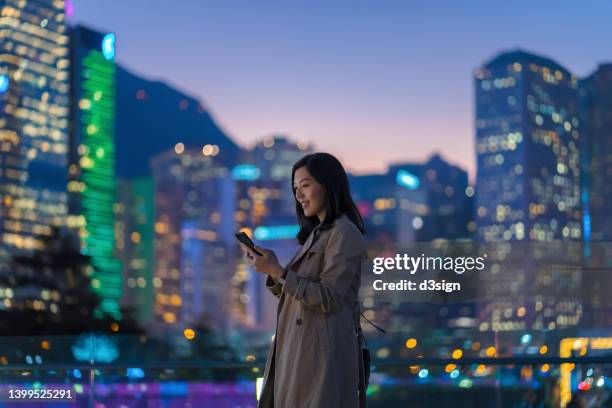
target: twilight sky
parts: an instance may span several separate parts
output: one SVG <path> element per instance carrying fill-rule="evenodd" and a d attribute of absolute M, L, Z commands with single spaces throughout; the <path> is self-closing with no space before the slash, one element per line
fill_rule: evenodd
<path fill-rule="evenodd" d="M 314 142 L 317 148 L 337 155 L 350 170 L 357 172 L 382 171 L 389 162 L 426 159 L 434 150 L 474 174 L 474 148 L 472 70 L 500 51 L 518 47 L 550 57 L 580 76 L 590 74 L 598 63 L 612 61 L 612 2 L 606 0 L 468 1 L 301 1 L 113 0 L 73 0 L 75 11 L 72 21 L 117 34 L 117 61 L 146 78 L 162 80 L 199 99 L 209 108 L 218 124 L 237 142 L 248 146 L 264 135 L 283 133 L 294 139 Z"/>

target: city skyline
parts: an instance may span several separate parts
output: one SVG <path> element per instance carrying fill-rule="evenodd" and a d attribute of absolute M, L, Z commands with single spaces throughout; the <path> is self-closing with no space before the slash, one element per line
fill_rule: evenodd
<path fill-rule="evenodd" d="M 449 161 L 467 169 L 473 181 L 475 172 L 472 71 L 499 52 L 519 47 L 553 59 L 580 77 L 590 75 L 600 63 L 611 60 L 612 47 L 596 41 L 612 33 L 605 20 L 612 12 L 611 5 L 600 2 L 576 9 L 539 4 L 529 4 L 530 14 L 516 4 L 485 8 L 485 3 L 434 5 L 413 6 L 396 4 L 385 9 L 367 5 L 326 5 L 324 17 L 317 9 L 303 5 L 243 5 L 231 11 L 219 5 L 185 1 L 175 8 L 172 4 L 131 2 L 130 21 L 115 11 L 126 7 L 117 3 L 75 3 L 75 13 L 71 20 L 117 33 L 118 62 L 148 77 L 163 80 L 199 98 L 230 137 L 247 147 L 263 136 L 281 133 L 294 139 L 312 141 L 318 149 L 337 154 L 355 173 L 382 172 L 389 162 L 422 160 L 438 151 Z M 137 16 L 139 24 L 132 24 L 132 16 Z M 565 22 L 575 28 L 567 31 Z M 180 27 L 168 22 L 181 21 Z M 161 58 L 168 52 L 173 58 Z M 383 143 L 372 144 L 373 138 Z"/>
<path fill-rule="evenodd" d="M 364 331 L 376 370 L 367 398 L 383 406 L 433 398 L 430 405 L 474 406 L 466 391 L 472 387 L 479 400 L 520 407 L 537 395 L 550 406 L 569 407 L 577 397 L 609 397 L 612 312 L 610 270 L 612 266 L 609 215 L 612 180 L 612 64 L 602 65 L 590 76 L 532 47 L 508 50 L 498 43 L 492 56 L 475 47 L 483 64 L 469 69 L 475 115 L 461 114 L 466 98 L 455 92 L 454 78 L 464 77 L 462 46 L 449 55 L 432 47 L 426 32 L 419 47 L 439 62 L 430 71 L 422 54 L 398 55 L 400 64 L 387 71 L 389 43 L 379 42 L 379 13 L 363 32 L 364 43 L 346 45 L 345 62 L 367 56 L 367 67 L 332 66 L 323 79 L 317 53 L 303 71 L 292 72 L 281 58 L 272 59 L 271 71 L 261 71 L 261 59 L 273 54 L 256 34 L 248 42 L 257 45 L 257 65 L 228 66 L 228 78 L 214 70 L 218 54 L 205 52 L 211 67 L 196 82 L 164 62 L 198 71 L 203 60 L 185 58 L 179 51 L 205 31 L 189 32 L 190 19 L 182 16 L 187 30 L 176 37 L 146 39 L 158 49 L 159 72 L 183 80 L 191 91 L 171 81 L 151 81 L 126 61 L 115 61 L 115 38 L 121 55 L 121 33 L 104 24 L 66 24 L 74 11 L 72 2 L 7 0 L 2 7 L 0 101 L 3 107 L 0 180 L 3 245 L 0 249 L 0 329 L 6 343 L 0 359 L 5 381 L 24 387 L 28 373 L 37 391 L 48 380 L 88 397 L 88 403 L 116 404 L 134 396 L 141 404 L 187 401 L 207 405 L 201 385 L 213 387 L 217 401 L 233 399 L 230 389 L 220 392 L 215 384 L 242 384 L 254 405 L 270 343 L 285 336 L 284 322 L 317 335 L 313 352 L 346 348 L 337 339 Z M 215 78 L 221 96 L 252 104 L 250 132 L 258 126 L 298 125 L 305 119 L 328 113 L 329 122 L 313 122 L 310 134 L 293 130 L 253 133 L 247 141 L 218 127 L 204 100 L 191 97 L 207 79 Z M 327 206 L 326 216 L 312 231 L 293 189 L 293 167 L 313 149 L 331 151 L 353 174 L 328 169 L 336 161 L 320 156 L 304 164 L 315 182 L 308 202 Z M 247 233 L 285 272 L 284 283 L 244 259 L 235 232 Z M 252 22 L 263 27 L 285 11 L 264 7 L 242 26 L 243 8 L 230 16 L 237 37 L 210 43 L 241 59 L 234 43 Z M 133 23 L 164 37 L 177 11 L 189 11 L 186 0 L 161 22 L 137 14 Z M 424 125 L 453 128 L 447 133 L 400 138 L 386 129 L 407 124 L 418 134 Z M 309 28 L 308 44 L 341 46 L 328 31 Z M 337 331 L 326 319 L 340 312 L 341 303 L 353 308 Z M 465 139 L 453 117 L 470 120 L 476 135 Z M 336 34 L 350 41 L 361 36 L 338 20 Z M 348 139 L 327 137 L 325 131 L 344 125 Z M 262 79 L 270 94 L 260 100 L 251 96 Z M 315 19 L 326 22 L 338 12 L 336 3 Z M 395 71 L 404 69 L 404 79 L 389 93 Z M 293 79 L 292 96 L 273 99 Z M 292 41 L 295 18 L 281 19 Z M 238 81 L 227 80 L 237 66 L 246 75 Z M 454 32 L 452 27 L 439 18 L 439 32 Z M 477 153 L 475 163 L 468 162 L 463 147 Z M 503 8 L 482 10 L 482 17 L 501 13 Z M 472 185 L 467 174 L 471 165 L 478 167 Z M 161 2 L 151 1 L 151 9 L 164 12 Z M 553 37 L 563 49 L 572 47 L 560 37 Z M 402 251 L 404 264 L 411 258 L 412 269 L 399 266 Z M 322 60 L 336 62 L 326 47 Z M 358 227 L 345 230 L 345 216 Z M 276 359 L 273 345 L 266 367 Z M 367 6 L 355 5 L 353 11 L 366 12 Z M 302 78 L 314 86 L 304 92 Z M 411 120 L 430 109 L 421 122 Z M 138 385 L 139 394 L 122 389 Z M 320 321 L 329 333 L 311 324 Z M 378 169 L 367 167 L 378 157 Z M 281 51 L 287 38 L 277 38 Z M 307 116 L 298 108 L 309 105 Z"/>

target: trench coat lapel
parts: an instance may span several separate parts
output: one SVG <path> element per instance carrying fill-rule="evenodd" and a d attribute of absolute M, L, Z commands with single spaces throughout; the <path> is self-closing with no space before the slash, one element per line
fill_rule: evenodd
<path fill-rule="evenodd" d="M 315 238 L 315 233 L 316 233 L 313 229 L 313 231 L 309 236 L 306 241 L 300 248 L 293 258 L 289 263 L 287 266 L 287 269 L 291 269 L 291 267 L 299 261 L 307 252 L 311 247 L 314 242 Z"/>
<path fill-rule="evenodd" d="M 315 243 L 321 234 L 321 232 L 329 228 L 322 227 L 316 226 L 313 230 L 305 242 L 300 248 L 292 260 L 287 264 L 287 269 L 291 269 L 291 267 L 299 262 L 312 247 Z"/>

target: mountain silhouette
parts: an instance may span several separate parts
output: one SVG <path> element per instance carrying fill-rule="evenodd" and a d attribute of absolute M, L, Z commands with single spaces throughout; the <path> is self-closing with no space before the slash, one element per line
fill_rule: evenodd
<path fill-rule="evenodd" d="M 162 82 L 148 80 L 132 73 L 120 65 L 117 65 L 116 78 L 116 125 L 115 134 L 116 156 L 116 176 L 122 178 L 131 178 L 151 175 L 149 160 L 156 154 L 173 149 L 178 142 L 184 143 L 186 149 L 192 148 L 200 149 L 207 144 L 217 144 L 220 149 L 220 156 L 229 164 L 233 163 L 239 150 L 238 146 L 219 128 L 204 106 L 196 99 L 177 90 Z"/>

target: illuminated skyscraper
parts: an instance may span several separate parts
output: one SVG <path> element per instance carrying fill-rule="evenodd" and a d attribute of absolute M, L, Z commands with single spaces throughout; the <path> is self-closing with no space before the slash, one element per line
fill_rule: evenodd
<path fill-rule="evenodd" d="M 562 239 L 580 240 L 581 236 L 580 167 L 580 144 L 581 136 L 578 109 L 577 78 L 554 61 L 520 51 L 500 54 L 475 73 L 476 99 L 477 201 L 477 236 L 487 242 L 516 240 L 547 241 Z"/>
<path fill-rule="evenodd" d="M 282 264 L 288 262 L 298 246 L 296 236 L 299 229 L 296 218 L 294 198 L 291 183 L 293 165 L 302 157 L 312 152 L 312 147 L 303 142 L 294 142 L 283 136 L 271 136 L 263 139 L 256 143 L 253 148 L 242 152 L 239 164 L 232 169 L 231 175 L 236 184 L 237 194 L 237 205 L 235 217 L 240 228 L 245 228 L 259 244 L 274 251 Z M 276 318 L 276 300 L 265 287 L 265 277 L 238 261 L 238 267 L 234 276 L 232 292 L 232 310 L 235 321 L 244 326 L 259 330 L 273 330 Z"/>
<path fill-rule="evenodd" d="M 119 179 L 117 185 L 117 200 L 116 207 L 117 222 L 115 232 L 117 255 L 123 266 L 123 305 L 133 310 L 134 316 L 138 322 L 145 325 L 150 323 L 153 319 L 153 303 L 154 295 L 153 284 L 155 262 L 154 255 L 154 185 L 152 177 L 144 177 L 130 180 Z"/>
<path fill-rule="evenodd" d="M 152 160 L 155 194 L 155 269 L 153 282 L 155 291 L 154 312 L 157 321 L 168 325 L 191 326 L 195 325 L 220 330 L 229 328 L 229 303 L 227 297 L 231 276 L 235 268 L 235 192 L 234 183 L 217 145 L 206 145 L 200 150 L 188 150 L 181 144 L 177 144 L 174 150 L 155 156 Z"/>
<path fill-rule="evenodd" d="M 467 172 L 447 162 L 438 155 L 434 155 L 424 163 L 399 163 L 390 166 L 385 174 L 350 176 L 351 191 L 365 223 L 367 244 L 374 256 L 387 256 L 420 250 L 429 245 L 420 243 L 429 242 L 435 239 L 443 239 L 451 241 L 468 238 L 470 234 L 468 227 L 471 217 L 471 198 L 474 188 L 468 188 Z M 423 302 L 376 304 L 374 290 L 366 287 L 362 292 L 364 312 L 367 317 L 375 320 L 391 331 L 411 331 L 448 325 L 450 321 L 458 318 L 469 319 L 473 316 L 473 308 L 462 304 L 437 308 L 437 303 Z M 366 324 L 364 330 L 374 330 Z"/>
<path fill-rule="evenodd" d="M 585 221 L 585 239 L 602 242 L 612 242 L 612 218 L 609 211 L 612 207 L 612 64 L 601 64 L 596 71 L 587 78 L 581 81 L 581 89 L 583 112 L 583 118 L 587 135 L 586 149 L 588 153 L 588 159 L 583 167 L 588 177 L 585 191 L 583 195 L 586 203 L 588 202 L 589 216 Z"/>
<path fill-rule="evenodd" d="M 385 174 L 350 176 L 349 179 L 353 196 L 364 221 L 369 244 L 381 245 L 391 250 L 399 245 L 409 244 L 418 241 L 424 218 L 430 211 L 427 202 L 427 194 L 419 178 L 414 174 L 402 168 L 400 169 L 390 170 Z"/>
<path fill-rule="evenodd" d="M 267 215 L 295 214 L 295 203 L 291 183 L 292 176 L 291 171 L 293 166 L 300 158 L 312 152 L 311 148 L 307 143 L 301 142 L 296 143 L 283 136 L 270 136 L 259 141 L 251 149 L 243 151 L 240 160 L 240 165 L 233 169 L 232 176 L 238 181 L 242 181 L 241 185 L 246 188 L 243 194 L 247 200 L 251 200 L 252 204 L 247 210 L 249 223 L 253 226 L 259 225 Z"/>
<path fill-rule="evenodd" d="M 4 256 L 11 254 L 18 250 L 43 249 L 42 236 L 50 236 L 52 225 L 64 225 L 67 211 L 67 196 L 66 192 L 69 119 L 69 39 L 67 35 L 63 1 L 7 1 L 0 1 L 0 188 L 2 197 L 0 231 L 2 242 L 0 249 Z"/>
<path fill-rule="evenodd" d="M 586 135 L 583 169 L 583 186 L 582 199 L 585 206 L 584 221 L 584 238 L 587 250 L 585 254 L 590 267 L 587 271 L 588 296 L 590 303 L 589 317 L 591 326 L 601 325 L 605 327 L 612 325 L 612 301 L 609 296 L 612 291 L 612 279 L 610 279 L 610 270 L 612 266 L 612 218 L 610 214 L 612 207 L 612 64 L 601 64 L 596 71 L 580 82 L 582 118 Z"/>
<path fill-rule="evenodd" d="M 106 313 L 120 319 L 120 302 L 122 291 L 121 265 L 115 257 L 115 241 L 114 232 L 115 216 L 113 210 L 115 202 L 115 147 L 114 143 L 115 107 L 115 77 L 114 48 L 115 36 L 111 33 L 100 33 L 78 25 L 71 30 L 71 94 L 72 98 L 71 113 L 70 161 L 68 190 L 70 195 L 70 223 L 80 228 L 82 253 L 91 257 L 91 274 L 92 286 L 101 299 L 99 314 Z"/>
<path fill-rule="evenodd" d="M 477 240 L 487 243 L 512 243 L 512 245 L 498 245 L 495 260 L 506 260 L 498 263 L 489 258 L 490 280 L 482 280 L 483 292 L 488 299 L 495 299 L 483 310 L 481 329 L 505 330 L 553 328 L 576 324 L 580 319 L 581 307 L 571 293 L 580 286 L 580 273 L 567 267 L 580 263 L 580 251 L 577 246 L 582 237 L 581 225 L 582 219 L 580 192 L 580 148 L 582 136 L 578 107 L 578 82 L 576 77 L 555 61 L 518 50 L 500 54 L 475 71 L 477 180 L 476 185 L 476 214 Z"/>
<path fill-rule="evenodd" d="M 417 180 L 426 197 L 427 212 L 420 214 L 423 222 L 416 221 L 415 225 L 423 224 L 416 237 L 419 242 L 427 242 L 437 239 L 453 240 L 470 238 L 471 234 L 473 211 L 472 206 L 474 191 L 473 187 L 469 186 L 467 172 L 463 169 L 446 161 L 438 154 L 434 154 L 424 163 L 400 163 L 389 166 L 388 175 L 394 177 L 397 184 L 407 190 L 407 186 L 411 180 Z M 420 190 L 416 187 L 413 191 Z"/>

